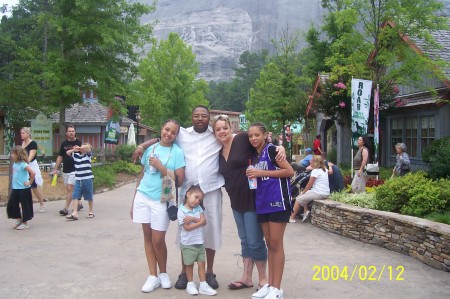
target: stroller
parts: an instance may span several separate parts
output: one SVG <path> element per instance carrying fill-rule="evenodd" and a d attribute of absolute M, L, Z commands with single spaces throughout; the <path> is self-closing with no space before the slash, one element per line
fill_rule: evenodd
<path fill-rule="evenodd" d="M 298 195 L 299 195 L 301 190 L 305 188 L 309 180 L 310 176 L 310 171 L 306 171 L 306 168 L 295 163 L 291 163 L 291 165 L 295 171 L 294 177 L 291 180 L 290 186 L 291 190 L 291 195 L 294 200 Z"/>
<path fill-rule="evenodd" d="M 300 193 L 306 186 L 308 183 L 310 176 L 311 172 L 310 171 L 306 171 L 306 167 L 303 166 L 296 163 L 291 163 L 291 165 L 295 172 L 290 184 L 292 202 L 291 203 L 291 207 L 293 208 L 296 198 Z M 300 209 L 299 214 L 298 214 L 301 219 L 303 213 L 303 209 Z M 312 205 L 312 201 L 310 204 L 310 209 Z"/>

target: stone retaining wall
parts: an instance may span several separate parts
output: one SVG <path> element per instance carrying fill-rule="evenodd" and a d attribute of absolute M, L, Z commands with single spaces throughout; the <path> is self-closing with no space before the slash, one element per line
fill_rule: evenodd
<path fill-rule="evenodd" d="M 401 253 L 411 256 L 435 268 L 450 272 L 450 225 L 435 222 L 410 216 L 401 215 L 394 213 L 367 209 L 329 200 L 322 201 L 314 201 L 311 216 L 311 223 L 315 226 L 334 233 L 364 242 L 380 246 Z"/>

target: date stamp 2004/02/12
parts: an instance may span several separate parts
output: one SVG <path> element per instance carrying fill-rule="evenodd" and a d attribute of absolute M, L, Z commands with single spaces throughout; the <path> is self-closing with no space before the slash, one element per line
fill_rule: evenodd
<path fill-rule="evenodd" d="M 347 266 L 335 266 L 337 265 L 329 266 L 328 265 L 322 266 L 313 266 L 313 272 L 312 281 L 328 281 L 330 280 L 335 281 L 339 280 L 350 281 L 356 280 L 363 281 L 379 281 L 385 279 L 392 281 L 403 281 L 404 267 L 400 265 L 396 266 L 386 265 L 379 266 L 369 265 L 369 266 L 357 264 L 351 267 Z"/>

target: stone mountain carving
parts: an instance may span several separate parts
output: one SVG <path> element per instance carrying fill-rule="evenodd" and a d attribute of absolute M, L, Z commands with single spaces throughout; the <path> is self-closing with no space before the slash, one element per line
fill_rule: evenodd
<path fill-rule="evenodd" d="M 288 27 L 290 31 L 297 29 L 305 33 L 311 24 L 320 22 L 323 11 L 319 0 L 254 0 L 250 1 L 240 0 L 159 0 L 156 12 L 143 18 L 142 23 L 158 21 L 154 28 L 154 33 L 157 38 L 166 38 L 170 32 L 177 32 L 186 43 L 191 45 L 200 65 L 200 77 L 208 81 L 213 80 L 217 81 L 226 80 L 234 76 L 233 67 L 237 66 L 239 57 L 245 50 L 258 51 L 262 49 L 272 50 L 271 39 L 275 39 L 282 29 Z M 141 2 L 151 3 L 151 0 L 145 0 Z"/>

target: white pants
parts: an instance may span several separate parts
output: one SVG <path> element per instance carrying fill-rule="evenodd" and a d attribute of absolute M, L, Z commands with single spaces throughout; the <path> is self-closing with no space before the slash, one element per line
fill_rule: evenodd
<path fill-rule="evenodd" d="M 366 191 L 366 182 L 368 178 L 363 172 L 360 177 L 359 175 L 358 177 L 358 172 L 356 172 L 352 181 L 351 186 L 353 193 L 361 193 Z"/>

